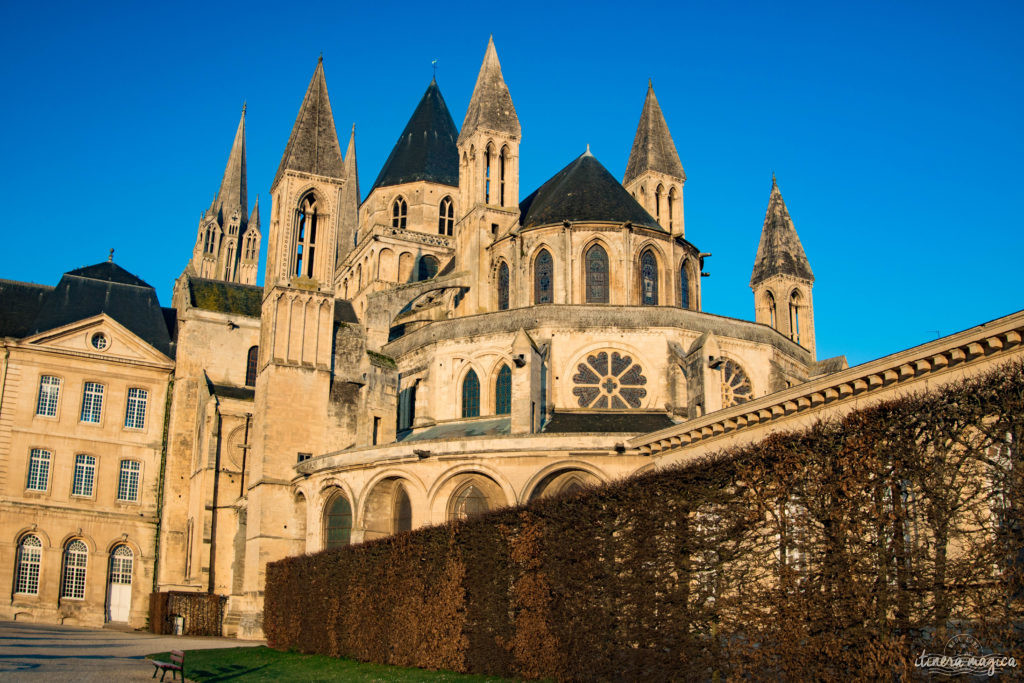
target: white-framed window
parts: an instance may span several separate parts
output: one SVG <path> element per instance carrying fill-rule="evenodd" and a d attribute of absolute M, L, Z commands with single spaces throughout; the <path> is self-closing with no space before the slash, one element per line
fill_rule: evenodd
<path fill-rule="evenodd" d="M 16 564 L 14 593 L 28 595 L 38 595 L 42 544 L 39 538 L 33 535 L 26 535 L 19 544 Z"/>
<path fill-rule="evenodd" d="M 73 540 L 66 547 L 64 557 L 64 571 L 61 598 L 84 599 L 88 554 L 88 548 L 82 540 Z"/>
<path fill-rule="evenodd" d="M 81 454 L 76 456 L 73 477 L 72 495 L 78 496 L 91 497 L 93 494 L 95 478 L 96 464 L 96 457 Z"/>
<path fill-rule="evenodd" d="M 37 415 L 55 417 L 57 414 L 61 381 L 58 377 L 43 375 L 40 380 L 40 383 L 37 404 Z"/>
<path fill-rule="evenodd" d="M 125 428 L 142 429 L 145 427 L 145 418 L 148 395 L 148 391 L 140 388 L 128 388 L 125 421 Z"/>
<path fill-rule="evenodd" d="M 51 453 L 43 449 L 31 449 L 26 488 L 33 491 L 46 491 L 48 487 L 48 481 L 51 459 Z"/>
<path fill-rule="evenodd" d="M 81 416 L 81 421 L 91 423 L 99 423 L 101 418 L 104 389 L 104 385 L 93 382 L 85 382 L 83 390 L 83 394 Z"/>
<path fill-rule="evenodd" d="M 134 460 L 122 460 L 120 464 L 120 472 L 117 499 L 121 501 L 137 501 L 138 499 L 140 472 L 141 467 L 139 462 Z"/>

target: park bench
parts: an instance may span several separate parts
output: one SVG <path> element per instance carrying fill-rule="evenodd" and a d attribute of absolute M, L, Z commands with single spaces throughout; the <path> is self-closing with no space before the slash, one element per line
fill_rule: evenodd
<path fill-rule="evenodd" d="M 184 652 L 180 650 L 170 650 L 170 661 L 166 662 L 157 660 L 149 660 L 155 667 L 154 672 L 152 677 L 155 678 L 157 671 L 162 672 L 160 680 L 163 681 L 168 670 L 172 672 L 172 681 L 176 678 L 177 672 L 181 672 L 183 681 L 185 680 L 183 667 L 184 661 Z"/>

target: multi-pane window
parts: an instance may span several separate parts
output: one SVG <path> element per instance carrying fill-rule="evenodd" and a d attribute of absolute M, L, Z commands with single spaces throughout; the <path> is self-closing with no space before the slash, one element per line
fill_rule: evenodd
<path fill-rule="evenodd" d="M 392 227 L 406 229 L 407 221 L 407 213 L 408 211 L 407 204 L 403 197 L 399 196 L 394 200 L 392 208 Z"/>
<path fill-rule="evenodd" d="M 32 535 L 24 536 L 19 545 L 16 566 L 16 573 L 14 593 L 19 594 L 38 595 L 42 544 L 39 538 Z"/>
<path fill-rule="evenodd" d="M 506 415 L 511 413 L 512 374 L 509 365 L 503 365 L 497 376 L 495 387 L 495 414 L 500 415 Z"/>
<path fill-rule="evenodd" d="M 81 422 L 99 423 L 101 418 L 104 388 L 102 384 L 91 382 L 85 382 L 83 390 L 83 394 L 81 416 Z"/>
<path fill-rule="evenodd" d="M 133 553 L 128 546 L 123 544 L 116 547 L 111 555 L 110 562 L 110 583 L 128 584 L 132 583 Z"/>
<path fill-rule="evenodd" d="M 74 540 L 69 543 L 65 550 L 63 583 L 61 597 L 65 598 L 84 599 L 88 553 L 88 548 L 82 540 Z"/>
<path fill-rule="evenodd" d="M 553 303 L 553 262 L 550 253 L 545 249 L 540 252 L 536 258 L 534 264 L 534 300 L 535 304 Z"/>
<path fill-rule="evenodd" d="M 609 303 L 609 273 L 607 252 L 599 245 L 595 244 L 588 249 L 585 257 L 586 277 L 586 303 Z"/>
<path fill-rule="evenodd" d="M 452 198 L 446 196 L 441 201 L 439 208 L 439 225 L 438 223 L 439 234 L 449 236 L 453 235 L 454 217 L 454 210 Z"/>
<path fill-rule="evenodd" d="M 329 503 L 326 511 L 324 535 L 325 539 L 325 548 L 329 549 L 348 545 L 350 541 L 352 525 L 352 512 L 350 504 L 344 496 L 339 494 Z"/>
<path fill-rule="evenodd" d="M 648 306 L 653 306 L 658 305 L 658 272 L 656 259 L 652 251 L 648 249 L 643 252 L 640 259 L 640 299 L 641 305 Z"/>
<path fill-rule="evenodd" d="M 129 460 L 122 460 L 120 464 L 120 472 L 118 488 L 118 500 L 123 501 L 138 501 L 140 471 L 141 467 L 139 461 Z"/>
<path fill-rule="evenodd" d="M 60 390 L 61 381 L 59 378 L 51 376 L 41 376 L 37 404 L 37 415 L 48 416 L 56 416 Z"/>
<path fill-rule="evenodd" d="M 30 452 L 30 457 L 26 489 L 42 492 L 47 490 L 51 456 L 51 452 L 41 449 L 32 449 Z"/>
<path fill-rule="evenodd" d="M 509 285 L 510 287 L 509 268 L 506 262 L 502 262 L 498 271 L 498 310 L 505 310 L 509 309 Z"/>
<path fill-rule="evenodd" d="M 145 417 L 148 398 L 148 391 L 140 388 L 128 388 L 125 422 L 125 428 L 143 429 L 145 426 Z"/>
<path fill-rule="evenodd" d="M 480 414 L 480 385 L 478 377 L 474 370 L 471 369 L 464 379 L 462 389 L 462 417 L 478 417 Z"/>
<path fill-rule="evenodd" d="M 252 346 L 248 351 L 247 358 L 245 382 L 245 386 L 255 386 L 258 367 L 258 358 L 259 346 Z"/>
<path fill-rule="evenodd" d="M 72 495 L 90 497 L 93 495 L 96 466 L 96 461 L 95 457 L 87 455 L 76 455 L 75 464 L 73 475 Z"/>

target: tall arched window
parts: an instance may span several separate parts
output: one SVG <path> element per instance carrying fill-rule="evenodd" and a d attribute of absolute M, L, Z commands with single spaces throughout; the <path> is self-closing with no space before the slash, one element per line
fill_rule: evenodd
<path fill-rule="evenodd" d="M 392 208 L 392 227 L 406 229 L 407 221 L 407 204 L 403 197 L 399 196 L 394 200 Z"/>
<path fill-rule="evenodd" d="M 474 483 L 470 483 L 458 491 L 453 497 L 449 513 L 449 520 L 464 520 L 485 513 L 489 510 L 489 503 L 486 495 L 480 487 Z"/>
<path fill-rule="evenodd" d="M 535 259 L 534 266 L 534 304 L 553 303 L 553 263 L 551 255 L 546 249 L 542 249 Z"/>
<path fill-rule="evenodd" d="M 352 523 L 352 514 L 351 507 L 347 499 L 338 492 L 328 504 L 325 511 L 324 528 L 324 545 L 326 549 L 341 547 L 349 544 L 351 535 Z"/>
<path fill-rule="evenodd" d="M 507 310 L 509 307 L 509 269 L 507 264 L 503 261 L 500 265 L 498 271 L 498 310 Z"/>
<path fill-rule="evenodd" d="M 480 385 L 478 377 L 474 370 L 471 369 L 465 377 L 463 381 L 462 390 L 462 417 L 478 417 L 480 414 Z"/>
<path fill-rule="evenodd" d="M 658 266 L 656 258 L 652 250 L 648 249 L 641 254 L 640 263 L 640 304 L 646 306 L 654 306 L 658 305 Z"/>
<path fill-rule="evenodd" d="M 495 414 L 500 415 L 506 415 L 511 413 L 512 375 L 511 368 L 507 365 L 503 365 L 497 376 L 495 386 Z"/>
<path fill-rule="evenodd" d="M 394 521 L 393 528 L 393 533 L 397 533 L 411 530 L 412 526 L 412 517 L 411 502 L 407 492 L 403 485 L 399 484 L 396 487 L 393 516 Z"/>
<path fill-rule="evenodd" d="M 485 149 L 484 197 L 486 205 L 490 203 L 491 193 L 492 163 L 493 151 L 492 147 L 489 143 Z"/>
<path fill-rule="evenodd" d="M 585 256 L 586 278 L 586 303 L 609 303 L 609 278 L 607 253 L 600 245 L 596 244 L 588 249 Z"/>
<path fill-rule="evenodd" d="M 245 386 L 255 386 L 258 367 L 258 358 L 259 346 L 253 346 L 248 349 L 247 355 L 245 381 Z"/>
<path fill-rule="evenodd" d="M 799 310 L 801 301 L 799 292 L 795 289 L 791 294 L 789 303 L 790 325 L 790 333 L 791 339 L 799 344 L 800 342 L 800 314 Z"/>
<path fill-rule="evenodd" d="M 294 267 L 293 274 L 298 277 L 313 277 L 315 250 L 317 234 L 318 212 L 316 198 L 311 192 L 301 201 L 297 219 L 295 246 Z"/>
<path fill-rule="evenodd" d="M 438 224 L 439 234 L 449 236 L 453 235 L 454 213 L 453 200 L 447 196 L 441 200 L 439 207 L 439 222 Z"/>
<path fill-rule="evenodd" d="M 15 571 L 15 579 L 14 594 L 38 595 L 42 545 L 40 539 L 33 535 L 27 535 L 19 542 Z"/>
<path fill-rule="evenodd" d="M 768 321 L 770 326 L 774 329 L 778 329 L 777 320 L 777 305 L 773 295 L 770 291 L 766 293 L 766 305 L 768 313 Z"/>
<path fill-rule="evenodd" d="M 679 304 L 682 309 L 690 309 L 690 290 L 688 272 L 688 262 L 685 258 L 680 265 L 679 276 L 679 292 L 680 290 Z"/>
<path fill-rule="evenodd" d="M 503 146 L 500 153 L 499 164 L 499 206 L 505 206 L 506 180 L 507 158 L 508 148 Z"/>
<path fill-rule="evenodd" d="M 73 540 L 66 546 L 64 556 L 64 567 L 61 598 L 84 599 L 88 556 L 88 548 L 82 540 Z"/>
<path fill-rule="evenodd" d="M 676 188 L 672 187 L 669 191 L 667 197 L 667 212 L 668 228 L 670 232 L 674 229 L 675 207 L 677 195 Z"/>
<path fill-rule="evenodd" d="M 230 280 L 232 275 L 232 271 L 234 256 L 234 246 L 232 243 L 228 248 L 227 253 L 227 257 L 225 261 L 224 280 Z"/>
<path fill-rule="evenodd" d="M 439 264 L 438 260 L 434 256 L 428 255 L 424 255 L 419 258 L 417 277 L 417 281 L 429 280 L 437 275 Z"/>
<path fill-rule="evenodd" d="M 662 185 L 659 184 L 655 191 L 655 217 L 660 223 L 661 217 L 660 210 L 662 197 L 664 193 L 664 189 Z"/>

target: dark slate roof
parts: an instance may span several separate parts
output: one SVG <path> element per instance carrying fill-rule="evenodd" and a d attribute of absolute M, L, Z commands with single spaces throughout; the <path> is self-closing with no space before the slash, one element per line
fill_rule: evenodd
<path fill-rule="evenodd" d="M 685 180 L 685 173 L 667 125 L 653 90 L 653 85 L 649 81 L 649 87 L 622 183 L 628 183 L 648 170 L 662 173 Z"/>
<path fill-rule="evenodd" d="M 58 284 L 45 298 L 29 334 L 36 334 L 101 314 L 106 314 L 165 355 L 172 357 L 174 353 L 163 310 L 159 304 L 155 290 L 142 280 L 111 262 L 105 262 L 65 273 Z"/>
<path fill-rule="evenodd" d="M 317 65 L 301 106 L 272 185 L 272 189 L 277 185 L 285 170 L 293 170 L 337 178 L 344 178 L 344 166 L 329 99 L 321 58 Z"/>
<path fill-rule="evenodd" d="M 770 198 L 752 273 L 751 284 L 753 286 L 774 275 L 788 275 L 814 282 L 814 277 L 808 261 L 773 174 Z"/>
<path fill-rule="evenodd" d="M 334 310 L 334 323 L 358 323 L 359 321 L 351 301 L 343 299 L 336 299 Z"/>
<path fill-rule="evenodd" d="M 663 232 L 665 231 L 657 222 L 606 169 L 588 150 L 572 162 L 520 203 L 520 222 L 523 228 L 560 223 L 584 221 L 630 222 L 635 225 L 648 227 Z"/>
<path fill-rule="evenodd" d="M 371 189 L 420 181 L 427 181 L 457 187 L 459 183 L 459 158 L 457 144 L 458 132 L 436 82 L 432 80 L 381 170 Z"/>
<path fill-rule="evenodd" d="M 422 441 L 440 439 L 457 439 L 476 436 L 495 436 L 508 435 L 510 431 L 510 418 L 503 417 L 480 420 L 476 419 L 431 426 L 417 432 L 406 432 L 398 436 L 397 441 Z"/>
<path fill-rule="evenodd" d="M 258 286 L 240 284 L 203 278 L 189 277 L 188 282 L 190 297 L 190 304 L 194 307 L 217 312 L 228 313 L 255 318 L 260 318 L 263 296 L 263 288 Z"/>
<path fill-rule="evenodd" d="M 253 401 L 255 394 L 254 388 L 248 387 L 239 387 L 228 385 L 223 385 L 210 383 L 209 385 L 212 393 L 221 398 L 227 398 L 246 401 Z"/>
<path fill-rule="evenodd" d="M 38 314 L 46 297 L 55 288 L 48 286 L 0 279 L 0 337 L 24 337 L 31 333 L 34 321 Z"/>
<path fill-rule="evenodd" d="M 542 430 L 545 433 L 555 434 L 560 433 L 649 433 L 676 425 L 665 413 L 614 412 L 586 413 L 568 413 L 556 412 Z"/>
<path fill-rule="evenodd" d="M 492 36 L 489 41 L 462 127 L 460 139 L 466 139 L 478 129 L 485 129 L 520 137 L 521 127 L 507 86 L 504 80 Z"/>

